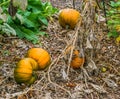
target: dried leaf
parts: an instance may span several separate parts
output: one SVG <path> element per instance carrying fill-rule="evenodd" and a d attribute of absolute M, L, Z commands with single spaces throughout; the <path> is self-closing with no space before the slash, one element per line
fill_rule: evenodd
<path fill-rule="evenodd" d="M 96 85 L 91 83 L 91 85 L 97 92 L 102 93 L 106 93 L 107 92 L 102 86 Z"/>
<path fill-rule="evenodd" d="M 104 79 L 103 79 L 109 87 L 114 88 L 118 87 L 118 86 L 113 80 L 106 78 Z"/>
<path fill-rule="evenodd" d="M 75 91 L 83 91 L 84 89 L 84 85 L 83 84 L 79 84 L 81 85 L 77 85 L 75 88 Z"/>
<path fill-rule="evenodd" d="M 67 80 L 68 78 L 68 76 L 64 69 L 62 69 L 62 76 L 64 80 Z"/>
<path fill-rule="evenodd" d="M 93 46 L 91 44 L 89 39 L 87 37 L 86 48 L 93 49 Z"/>
<path fill-rule="evenodd" d="M 92 33 L 92 29 L 89 37 L 90 41 L 95 41 L 96 39 L 93 32 Z"/>
<path fill-rule="evenodd" d="M 99 41 L 96 48 L 99 49 L 101 48 Z"/>
<path fill-rule="evenodd" d="M 28 3 L 27 0 L 13 0 L 13 6 L 16 7 L 20 8 L 21 10 L 25 10 L 26 8 Z"/>
<path fill-rule="evenodd" d="M 80 57 L 84 57 L 85 59 L 85 56 L 83 48 L 81 48 L 80 51 Z"/>
<path fill-rule="evenodd" d="M 99 73 L 99 71 L 95 63 L 91 58 L 88 63 L 87 70 L 90 75 L 96 75 L 96 77 Z"/>
<path fill-rule="evenodd" d="M 27 99 L 27 96 L 23 95 L 20 95 L 16 98 L 19 99 Z"/>
<path fill-rule="evenodd" d="M 2 19 L 5 23 L 7 19 L 7 15 L 4 13 L 2 14 L 3 11 L 1 7 L 0 8 L 0 19 Z"/>
<path fill-rule="evenodd" d="M 5 14 L 1 14 L 0 16 L 0 20 L 1 18 L 5 23 L 7 20 L 7 15 Z"/>
<path fill-rule="evenodd" d="M 83 97 L 83 92 L 78 91 L 73 93 L 72 94 L 72 95 L 70 99 L 82 99 Z M 68 98 L 67 97 L 67 99 L 68 99 Z"/>
<path fill-rule="evenodd" d="M 92 71 L 96 69 L 97 69 L 97 67 L 95 63 L 91 58 L 90 61 L 88 64 L 88 66 L 90 69 Z"/>
<path fill-rule="evenodd" d="M 99 15 L 97 17 L 97 21 L 98 23 L 103 22 L 105 22 L 105 18 L 103 16 Z"/>
<path fill-rule="evenodd" d="M 39 98 L 42 99 L 52 99 L 51 94 L 52 93 L 46 93 L 45 96 Z"/>
<path fill-rule="evenodd" d="M 6 98 L 9 99 L 10 97 L 14 97 L 18 96 L 23 95 L 23 92 L 17 92 L 15 93 L 11 93 L 13 94 L 6 93 Z"/>
<path fill-rule="evenodd" d="M 91 4 L 94 8 L 98 6 L 96 2 L 96 1 L 93 0 Z"/>
<path fill-rule="evenodd" d="M 92 93 L 94 91 L 91 89 L 85 89 L 84 92 L 88 94 Z"/>

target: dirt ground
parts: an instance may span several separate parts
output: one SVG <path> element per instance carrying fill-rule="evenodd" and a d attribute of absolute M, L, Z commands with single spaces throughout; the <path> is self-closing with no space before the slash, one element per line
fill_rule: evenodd
<path fill-rule="evenodd" d="M 81 27 L 77 26 L 75 30 L 64 29 L 59 25 L 58 18 L 57 14 L 53 16 L 53 20 L 50 20 L 48 27 L 46 31 L 49 36 L 40 37 L 40 44 L 33 44 L 23 39 L 22 40 L 16 37 L 11 37 L 0 35 L 0 99 L 120 99 L 120 46 L 116 44 L 114 38 L 108 39 L 107 36 L 107 31 L 106 27 L 105 22 L 98 23 L 94 23 L 92 19 L 95 9 L 89 10 L 89 8 L 86 8 L 87 15 L 83 12 L 83 18 Z M 51 65 L 46 70 L 37 72 L 38 78 L 33 85 L 29 86 L 23 85 L 25 84 L 20 85 L 15 82 L 14 77 L 14 68 L 16 64 L 20 59 L 25 57 L 27 50 L 33 47 L 41 47 L 45 49 L 50 53 L 52 61 Z M 69 63 L 71 55 L 71 50 L 66 50 L 71 46 L 73 46 L 80 51 L 84 51 L 85 59 L 85 63 L 83 68 L 76 69 L 69 68 Z M 73 7 L 72 0 L 71 2 L 67 0 L 59 1 L 51 0 L 53 5 L 61 9 L 67 7 Z M 76 1 L 75 8 L 80 11 L 83 9 L 79 6 L 83 3 Z M 65 54 L 66 51 L 69 54 Z"/>

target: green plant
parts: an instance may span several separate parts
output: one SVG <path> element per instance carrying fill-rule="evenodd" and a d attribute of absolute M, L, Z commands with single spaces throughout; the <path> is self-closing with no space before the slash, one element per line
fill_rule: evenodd
<path fill-rule="evenodd" d="M 120 0 L 116 1 L 117 2 L 113 1 L 110 1 L 110 4 L 111 8 L 107 10 L 107 16 L 108 20 L 107 21 L 108 29 L 110 30 L 108 34 L 108 37 L 113 37 L 117 38 L 119 35 L 120 30 L 119 32 L 118 30 L 118 26 L 120 26 Z"/>
<path fill-rule="evenodd" d="M 50 2 L 46 2 L 44 3 L 40 0 L 34 0 L 34 3 L 33 0 L 28 0 L 28 4 L 26 8 L 26 10 L 22 9 L 20 0 L 15 0 L 19 3 L 18 4 L 14 3 L 16 4 L 15 7 L 17 7 L 17 11 L 14 17 L 13 17 L 9 15 L 10 11 L 8 14 L 7 8 L 9 7 L 8 2 L 9 1 L 11 0 L 6 1 L 6 0 L 0 4 L 1 5 L 0 12 L 0 31 L 1 31 L 0 33 L 6 33 L 8 36 L 12 34 L 12 35 L 16 35 L 20 38 L 23 39 L 21 38 L 26 38 L 28 40 L 33 42 L 34 43 L 38 43 L 39 39 L 38 38 L 39 35 L 46 35 L 46 33 L 44 31 L 48 24 L 48 20 L 52 15 L 58 11 L 56 8 L 52 7 L 52 6 Z M 4 17 L 4 13 L 7 17 L 5 20 Z M 6 2 L 8 3 L 5 3 Z"/>

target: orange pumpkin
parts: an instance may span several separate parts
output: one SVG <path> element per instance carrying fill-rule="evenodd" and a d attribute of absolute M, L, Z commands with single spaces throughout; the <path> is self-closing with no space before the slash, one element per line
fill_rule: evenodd
<path fill-rule="evenodd" d="M 31 58 L 25 58 L 21 60 L 20 60 L 14 70 L 14 77 L 16 82 L 19 83 L 31 84 L 35 82 L 34 81 L 36 80 L 36 75 L 34 74 L 34 70 L 37 70 L 38 69 L 38 65 L 36 61 Z"/>
<path fill-rule="evenodd" d="M 64 28 L 68 27 L 67 26 L 71 29 L 74 29 L 79 20 L 79 18 L 81 18 L 80 14 L 77 10 L 68 8 L 66 9 L 61 10 L 60 14 L 59 15 L 59 24 Z"/>
<path fill-rule="evenodd" d="M 27 53 L 27 57 L 33 58 L 33 59 L 37 61 L 39 69 L 44 69 L 48 66 L 49 66 L 51 62 L 51 58 L 48 52 L 45 50 L 41 48 L 33 48 L 29 49 Z"/>
<path fill-rule="evenodd" d="M 83 66 L 85 59 L 84 57 L 80 57 L 79 54 L 79 53 L 76 49 L 73 53 L 74 55 L 71 62 L 70 66 L 75 69 L 80 68 L 82 66 Z"/>

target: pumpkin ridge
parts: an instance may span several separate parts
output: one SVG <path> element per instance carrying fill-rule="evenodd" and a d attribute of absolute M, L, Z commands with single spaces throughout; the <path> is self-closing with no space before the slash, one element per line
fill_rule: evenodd
<path fill-rule="evenodd" d="M 48 62 L 52 59 L 49 58 L 51 58 L 48 52 L 45 50 L 41 48 L 32 48 L 30 49 L 29 49 L 27 53 L 27 57 L 30 57 L 34 59 L 38 64 L 38 69 L 43 69 L 49 65 L 45 65 L 49 63 Z"/>
<path fill-rule="evenodd" d="M 37 62 L 31 58 L 24 58 L 20 60 L 14 70 L 14 78 L 17 83 L 20 83 L 31 84 L 37 79 L 33 78 L 32 78 L 34 74 L 34 71 L 32 70 L 36 69 L 37 65 L 36 67 L 37 63 Z"/>
<path fill-rule="evenodd" d="M 50 57 L 45 57 L 47 58 L 44 58 L 38 62 L 39 64 L 40 66 L 41 64 L 41 69 L 44 69 L 46 65 L 46 67 L 50 64 L 48 64 L 50 60 Z M 44 61 L 43 62 L 43 60 L 44 60 Z"/>
<path fill-rule="evenodd" d="M 67 24 L 68 25 L 70 29 L 74 29 L 79 20 L 79 18 L 81 18 L 80 14 L 77 10 L 69 8 L 65 9 L 62 9 L 59 15 L 59 24 L 63 27 L 65 28 Z"/>

